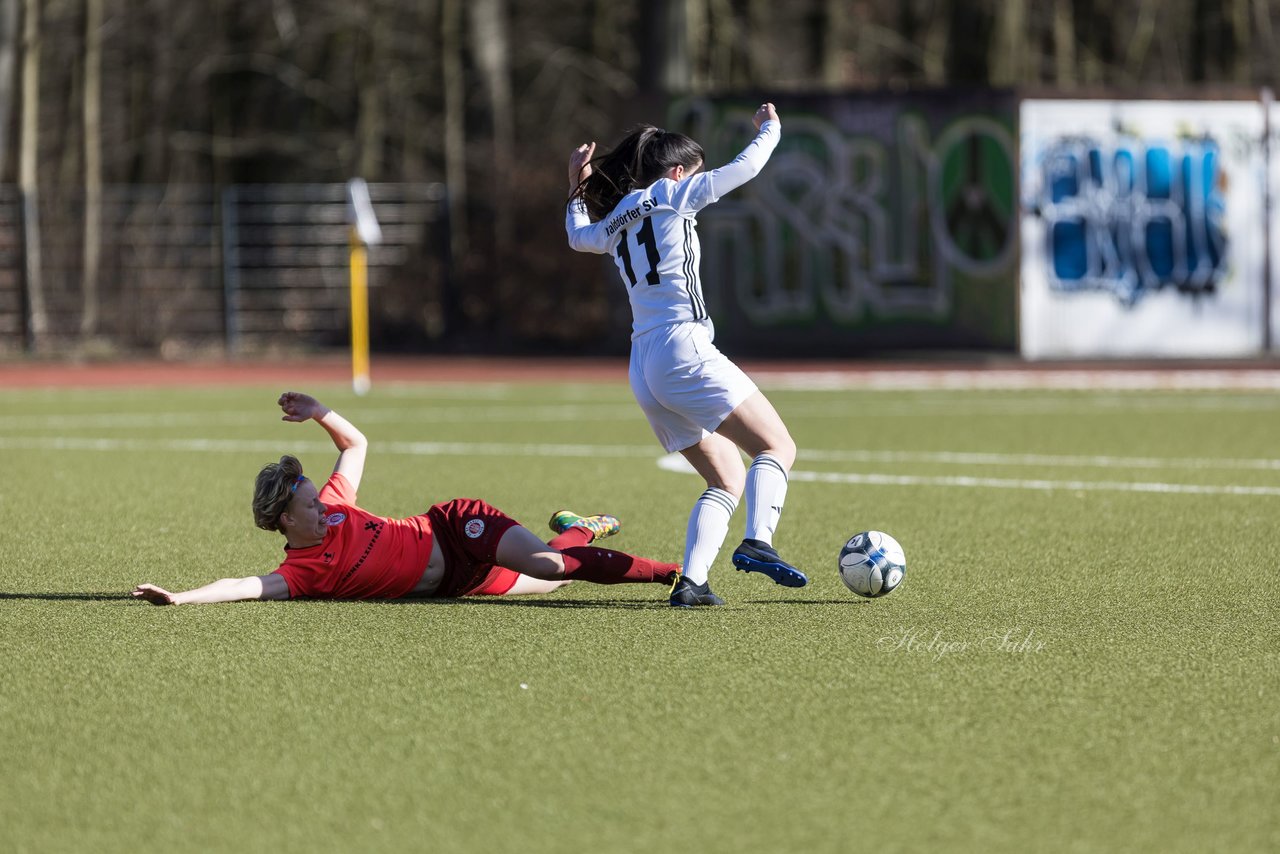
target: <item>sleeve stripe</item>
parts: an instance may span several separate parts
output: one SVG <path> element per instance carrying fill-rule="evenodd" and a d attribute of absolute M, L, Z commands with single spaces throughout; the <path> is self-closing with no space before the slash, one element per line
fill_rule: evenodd
<path fill-rule="evenodd" d="M 695 320 L 702 320 L 708 316 L 702 295 L 698 274 L 698 267 L 694 252 L 693 230 L 694 226 L 692 220 L 684 219 L 684 255 L 683 270 Z"/>

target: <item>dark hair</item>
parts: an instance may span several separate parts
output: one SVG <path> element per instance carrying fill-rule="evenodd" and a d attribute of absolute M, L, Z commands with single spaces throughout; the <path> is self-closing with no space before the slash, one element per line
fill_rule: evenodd
<path fill-rule="evenodd" d="M 281 456 L 279 463 L 270 463 L 263 467 L 256 478 L 253 502 L 254 521 L 257 527 L 267 530 L 282 531 L 278 519 L 292 498 L 294 484 L 302 475 L 302 466 L 298 459 L 290 455 Z"/>
<path fill-rule="evenodd" d="M 592 174 L 578 184 L 570 196 L 569 203 L 578 198 L 582 199 L 592 220 L 598 221 L 606 217 L 624 196 L 636 189 L 650 186 L 672 168 L 679 165 L 687 170 L 704 163 L 704 153 L 701 145 L 685 135 L 666 131 L 650 125 L 639 125 L 611 150 L 591 160 Z"/>

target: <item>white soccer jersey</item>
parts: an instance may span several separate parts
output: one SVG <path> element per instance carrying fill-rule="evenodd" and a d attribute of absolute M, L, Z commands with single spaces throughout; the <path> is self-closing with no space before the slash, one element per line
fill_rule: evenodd
<path fill-rule="evenodd" d="M 696 230 L 696 215 L 700 210 L 757 175 L 768 160 L 780 137 L 780 121 L 765 121 L 751 143 L 729 164 L 709 172 L 699 172 L 677 183 L 665 177 L 648 187 L 632 191 L 602 220 L 593 224 L 580 198 L 567 207 L 566 229 L 570 246 L 579 251 L 613 255 L 630 300 L 633 318 L 632 338 L 663 325 L 684 322 L 707 322 L 708 316 L 699 276 L 700 246 Z"/>

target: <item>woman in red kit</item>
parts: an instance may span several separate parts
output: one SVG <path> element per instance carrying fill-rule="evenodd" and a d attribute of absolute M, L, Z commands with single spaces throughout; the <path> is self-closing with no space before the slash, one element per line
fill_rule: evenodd
<path fill-rule="evenodd" d="M 224 579 L 184 592 L 172 593 L 150 584 L 139 585 L 132 594 L 158 605 L 206 603 L 300 597 L 343 599 L 529 594 L 550 592 L 576 579 L 605 584 L 645 582 L 673 584 L 681 567 L 586 545 L 617 532 L 620 523 L 612 516 L 580 516 L 564 510 L 553 515 L 550 523 L 557 536 L 547 543 L 496 508 L 476 499 L 457 499 L 432 506 L 426 513 L 404 519 L 377 517 L 355 504 L 369 443 L 361 432 L 340 415 L 306 394 L 286 392 L 277 400 L 287 422 L 317 421 L 329 434 L 340 453 L 333 473 L 321 488 L 305 476 L 298 460 L 288 455 L 262 469 L 256 480 L 253 507 L 257 527 L 279 531 L 286 537 L 285 559 L 268 575 Z"/>

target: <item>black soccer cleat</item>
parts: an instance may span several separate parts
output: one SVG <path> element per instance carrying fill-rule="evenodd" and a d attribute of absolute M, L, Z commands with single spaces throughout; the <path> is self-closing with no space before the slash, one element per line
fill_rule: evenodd
<path fill-rule="evenodd" d="M 783 561 L 772 546 L 759 540 L 751 539 L 744 539 L 732 556 L 732 562 L 738 570 L 748 572 L 759 572 L 766 575 L 780 585 L 790 587 L 802 587 L 808 584 L 807 576 L 797 568 Z"/>
<path fill-rule="evenodd" d="M 723 606 L 726 602 L 710 590 L 709 583 L 695 584 L 682 574 L 673 586 L 670 596 L 670 605 L 674 607 L 687 608 L 702 606 Z"/>

